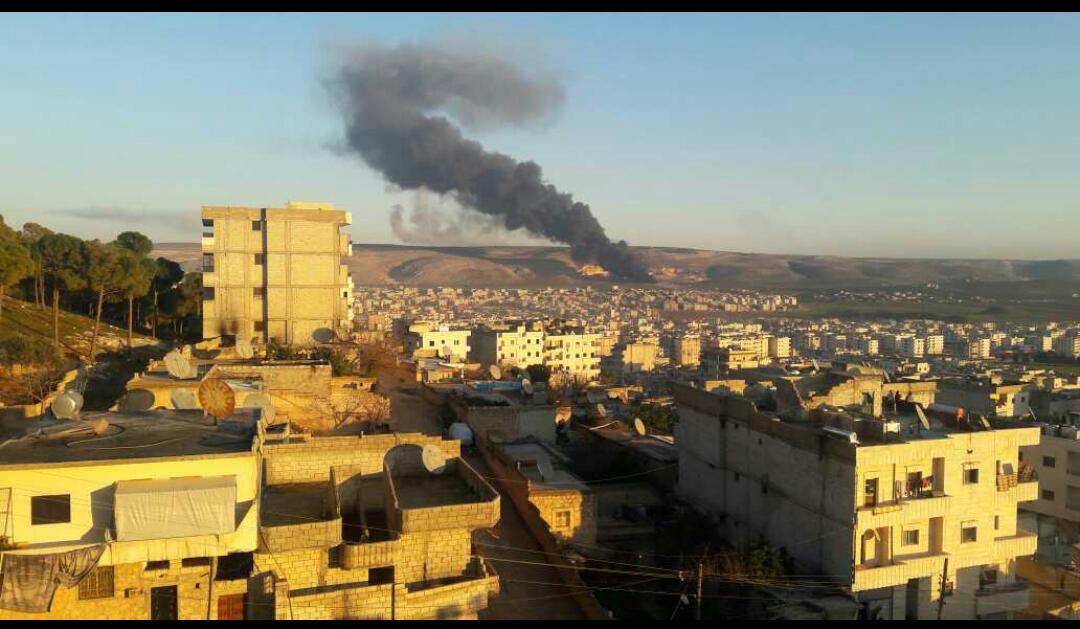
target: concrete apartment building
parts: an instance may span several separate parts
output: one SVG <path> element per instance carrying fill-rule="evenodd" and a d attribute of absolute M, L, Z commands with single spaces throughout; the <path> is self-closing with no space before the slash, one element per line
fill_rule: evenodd
<path fill-rule="evenodd" d="M 351 334 L 353 312 L 351 306 L 353 282 L 341 257 L 351 255 L 349 236 L 341 229 L 351 224 L 351 214 L 335 208 L 332 204 L 289 202 L 281 209 L 204 206 L 201 211 L 204 230 L 202 239 L 203 305 L 203 338 L 233 336 L 261 341 L 303 346 L 331 340 L 334 336 Z"/>
<path fill-rule="evenodd" d="M 404 338 L 404 351 L 406 355 L 416 358 L 431 358 L 438 357 L 458 362 L 463 362 L 469 359 L 473 350 L 470 344 L 472 331 L 468 329 L 453 329 L 449 325 L 426 322 L 412 323 Z"/>
<path fill-rule="evenodd" d="M 551 369 L 552 374 L 560 374 L 580 382 L 589 382 L 600 378 L 600 334 L 588 332 L 581 328 L 551 328 L 545 331 L 544 344 L 544 361 Z"/>
<path fill-rule="evenodd" d="M 472 360 L 486 365 L 496 364 L 502 367 L 515 367 L 523 369 L 531 365 L 539 365 L 544 363 L 544 330 L 538 321 L 530 324 L 517 323 L 498 326 L 483 326 L 474 330 L 472 336 Z"/>
<path fill-rule="evenodd" d="M 1053 426 L 1041 425 L 1041 440 L 1036 444 L 1021 449 L 1021 459 L 1038 470 L 1040 491 L 1036 500 L 1023 504 L 1022 508 L 1033 522 L 1030 530 L 1036 531 L 1053 546 L 1060 547 L 1068 556 L 1059 558 L 1071 561 L 1071 545 L 1080 542 L 1080 431 L 1074 426 Z"/>
<path fill-rule="evenodd" d="M 675 364 L 688 367 L 696 367 L 700 365 L 701 353 L 701 339 L 699 335 L 691 335 L 687 334 L 678 336 L 674 339 L 672 357 Z"/>
<path fill-rule="evenodd" d="M 791 341 L 790 337 L 768 336 L 768 357 L 774 359 L 783 359 L 790 358 L 792 354 L 791 347 Z"/>
<path fill-rule="evenodd" d="M 870 415 L 856 405 L 790 409 L 779 413 L 758 410 L 750 399 L 731 393 L 711 393 L 676 383 L 673 391 L 681 413 L 675 439 L 679 452 L 679 494 L 718 521 L 727 538 L 738 544 L 762 537 L 772 545 L 783 548 L 795 559 L 798 573 L 820 575 L 849 591 L 867 618 L 1001 618 L 1028 606 L 1028 586 L 1017 579 L 1016 558 L 1034 554 L 1036 537 L 1017 528 L 1017 503 L 1035 498 L 1038 487 L 1031 472 L 1020 467 L 1018 449 L 1038 443 L 1038 430 L 1002 421 L 991 429 L 934 421 L 927 432 L 910 413 Z"/>
<path fill-rule="evenodd" d="M 273 600 L 263 596 L 253 580 L 250 557 L 257 548 L 260 501 L 258 444 L 264 428 L 254 409 L 245 409 L 218 423 L 197 411 L 162 411 L 139 413 L 86 413 L 77 427 L 66 424 L 47 428 L 45 434 L 9 440 L 0 445 L 0 535 L 4 577 L 0 601 L 0 619 L 220 619 L 245 617 L 245 610 L 261 610 Z M 75 584 L 49 591 L 49 568 L 63 572 Z"/>
<path fill-rule="evenodd" d="M 498 590 L 498 578 L 472 550 L 471 532 L 496 526 L 500 512 L 499 495 L 459 457 L 459 442 L 411 433 L 316 437 L 268 427 L 257 409 L 242 409 L 223 421 L 208 420 L 199 410 L 86 414 L 77 427 L 62 425 L 0 445 L 0 550 L 3 554 L 0 619 L 474 619 Z M 431 473 L 420 460 L 425 445 L 442 451 L 446 465 Z"/>

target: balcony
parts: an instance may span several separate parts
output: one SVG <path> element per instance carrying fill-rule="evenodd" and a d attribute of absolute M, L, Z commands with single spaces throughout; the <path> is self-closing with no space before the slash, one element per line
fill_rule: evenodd
<path fill-rule="evenodd" d="M 875 505 L 862 507 L 857 510 L 857 529 L 862 530 L 870 528 L 901 525 L 914 520 L 927 520 L 931 518 L 944 516 L 948 511 L 954 497 L 942 494 L 935 495 L 931 492 L 922 492 L 904 497 L 898 501 L 882 502 Z"/>
<path fill-rule="evenodd" d="M 498 493 L 463 460 L 459 458 L 447 461 L 447 469 L 443 474 L 435 475 L 424 470 L 392 472 L 387 466 L 384 470 L 398 531 L 407 533 L 458 528 L 492 528 L 498 523 L 500 511 L 500 499 Z"/>
<path fill-rule="evenodd" d="M 259 528 L 259 548 L 261 552 L 278 552 L 309 548 L 329 548 L 342 543 L 342 520 L 333 487 L 330 483 L 298 483 L 294 484 L 269 486 L 263 489 L 263 512 Z"/>
<path fill-rule="evenodd" d="M 1038 476 L 1033 467 L 1021 467 L 1020 473 L 1004 474 L 997 474 L 996 479 L 997 492 L 1011 494 L 1008 499 L 1018 501 L 1030 501 L 1038 499 Z"/>
<path fill-rule="evenodd" d="M 1037 545 L 1037 536 L 1032 533 L 1021 531 L 1015 535 L 1003 537 L 994 538 L 994 559 L 1003 559 L 1024 556 L 1030 556 L 1035 554 Z"/>
<path fill-rule="evenodd" d="M 856 565 L 851 589 L 853 592 L 905 585 L 909 579 L 927 577 L 935 574 L 940 575 L 947 553 L 928 553 L 921 555 L 908 557 L 902 560 L 893 560 L 887 564 L 876 566 Z"/>

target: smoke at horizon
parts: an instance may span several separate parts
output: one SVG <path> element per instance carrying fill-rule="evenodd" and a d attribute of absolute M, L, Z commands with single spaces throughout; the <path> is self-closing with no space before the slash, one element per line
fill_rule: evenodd
<path fill-rule="evenodd" d="M 347 147 L 393 184 L 406 190 L 426 190 L 452 198 L 459 205 L 491 218 L 508 231 L 524 230 L 533 235 L 569 245 L 574 261 L 597 263 L 617 277 L 635 281 L 651 281 L 646 265 L 623 241 L 612 242 L 587 205 L 544 181 L 541 167 L 533 161 L 520 161 L 501 153 L 486 150 L 480 143 L 466 138 L 448 116 L 467 128 L 503 125 L 521 126 L 541 120 L 555 112 L 563 100 L 563 86 L 552 77 L 528 76 L 520 68 L 503 60 L 406 43 L 393 48 L 370 44 L 356 48 L 330 85 L 345 114 Z M 423 215 L 413 229 L 425 225 Z"/>

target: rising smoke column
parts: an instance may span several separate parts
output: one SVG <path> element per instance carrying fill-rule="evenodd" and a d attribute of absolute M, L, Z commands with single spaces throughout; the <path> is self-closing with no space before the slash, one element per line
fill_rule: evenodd
<path fill-rule="evenodd" d="M 619 278 L 635 281 L 652 281 L 644 264 L 623 241 L 612 242 L 587 206 L 545 182 L 540 165 L 487 150 L 478 142 L 467 139 L 445 113 L 466 126 L 518 125 L 540 120 L 561 105 L 563 94 L 558 81 L 527 76 L 517 67 L 499 59 L 469 55 L 417 45 L 402 45 L 392 48 L 369 45 L 357 49 L 343 65 L 331 85 L 346 116 L 347 145 L 390 182 L 404 189 L 425 188 L 437 193 L 453 195 L 459 204 L 492 216 L 499 216 L 507 230 L 524 229 L 533 234 L 570 245 L 572 258 L 579 263 L 595 262 Z"/>

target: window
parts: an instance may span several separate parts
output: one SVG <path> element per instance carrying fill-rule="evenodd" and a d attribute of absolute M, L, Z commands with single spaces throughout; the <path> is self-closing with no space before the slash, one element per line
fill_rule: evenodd
<path fill-rule="evenodd" d="M 254 264 L 257 266 L 262 266 L 264 263 L 264 254 L 256 253 L 254 256 Z"/>
<path fill-rule="evenodd" d="M 202 264 L 204 272 L 212 272 L 214 269 L 214 254 L 203 254 L 202 259 Z"/>
<path fill-rule="evenodd" d="M 203 289 L 203 301 L 210 301 L 214 300 L 215 296 L 215 287 L 207 287 Z"/>
<path fill-rule="evenodd" d="M 31 525 L 37 525 L 70 522 L 70 495 L 48 495 L 31 497 Z"/>
<path fill-rule="evenodd" d="M 83 600 L 106 598 L 110 598 L 114 596 L 114 566 L 98 566 L 92 570 L 79 584 L 78 589 L 78 599 Z"/>
<path fill-rule="evenodd" d="M 253 287 L 253 298 L 257 300 L 263 299 L 265 295 L 265 287 Z"/>
<path fill-rule="evenodd" d="M 961 539 L 961 543 L 973 543 L 977 541 L 977 525 L 973 522 L 967 522 L 962 524 Z"/>
<path fill-rule="evenodd" d="M 1055 491 L 1047 489 L 1041 489 L 1041 499 L 1049 501 L 1055 501 Z"/>
<path fill-rule="evenodd" d="M 878 478 L 867 478 L 864 483 L 864 506 L 870 507 L 877 505 L 878 483 Z"/>
<path fill-rule="evenodd" d="M 255 332 L 265 332 L 265 322 L 261 320 L 255 320 L 253 323 L 253 328 Z"/>
<path fill-rule="evenodd" d="M 980 589 L 997 584 L 998 578 L 998 572 L 996 568 L 992 567 L 984 567 L 980 573 Z"/>
<path fill-rule="evenodd" d="M 569 528 L 571 524 L 571 512 L 568 510 L 560 510 L 555 513 L 555 524 L 556 528 Z"/>
<path fill-rule="evenodd" d="M 994 529 L 999 531 L 1000 527 L 1000 516 L 996 515 L 994 517 Z"/>
<path fill-rule="evenodd" d="M 169 560 L 161 560 L 157 561 L 150 561 L 145 564 L 144 571 L 169 570 L 172 563 Z"/>
<path fill-rule="evenodd" d="M 214 220 L 212 219 L 202 219 L 202 225 L 205 227 L 211 227 L 211 229 L 214 225 Z"/>
<path fill-rule="evenodd" d="M 1056 468 L 1056 462 L 1055 457 L 1051 456 L 1044 456 L 1042 460 L 1043 466 L 1049 468 Z"/>
<path fill-rule="evenodd" d="M 919 545 L 919 529 L 910 529 L 908 530 L 904 530 L 902 534 L 902 545 L 907 546 Z"/>
<path fill-rule="evenodd" d="M 195 557 L 191 558 L 183 558 L 181 561 L 181 567 L 192 567 L 209 566 L 211 562 L 210 557 Z"/>
<path fill-rule="evenodd" d="M 368 579 L 369 585 L 381 585 L 394 583 L 394 566 L 388 566 L 386 567 L 369 569 L 369 577 Z"/>
<path fill-rule="evenodd" d="M 261 231 L 262 229 L 262 221 L 260 220 L 254 220 L 251 225 L 252 229 L 252 231 Z"/>
<path fill-rule="evenodd" d="M 964 472 L 964 484 L 978 484 L 979 480 L 979 469 L 974 467 L 965 467 Z"/>
<path fill-rule="evenodd" d="M 342 561 L 343 553 L 343 544 L 329 548 L 328 553 L 327 566 L 330 568 L 341 568 L 343 565 Z"/>

